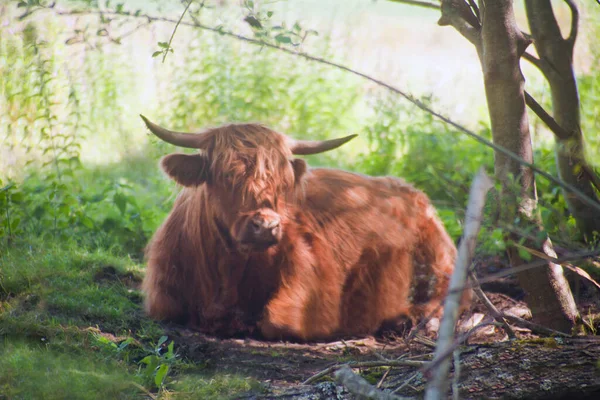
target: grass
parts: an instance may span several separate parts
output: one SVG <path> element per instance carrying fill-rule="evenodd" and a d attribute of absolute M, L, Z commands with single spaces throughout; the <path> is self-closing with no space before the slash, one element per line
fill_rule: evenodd
<path fill-rule="evenodd" d="M 206 371 L 204 365 L 176 356 L 178 343 L 174 344 L 174 356 L 169 360 L 158 350 L 157 343 L 164 332 L 159 325 L 145 317 L 141 308 L 142 298 L 138 288 L 142 275 L 142 266 L 127 257 L 117 256 L 106 250 L 87 250 L 75 242 L 67 243 L 32 241 L 3 249 L 0 258 L 0 385 L 0 399 L 128 399 L 138 398 L 148 391 L 153 391 L 163 398 L 228 398 L 237 393 L 260 389 L 256 381 L 240 377 Z M 147 356 L 155 358 L 157 365 L 168 364 L 169 372 L 164 381 L 156 385 L 154 370 L 140 363 Z"/>
<path fill-rule="evenodd" d="M 64 348 L 55 351 L 52 345 L 47 345 L 41 342 L 8 340 L 5 339 L 0 354 L 0 398 L 13 399 L 129 399 L 140 398 L 141 392 L 140 388 L 141 378 L 135 373 L 135 369 L 115 360 L 106 360 L 91 352 L 71 351 Z"/>

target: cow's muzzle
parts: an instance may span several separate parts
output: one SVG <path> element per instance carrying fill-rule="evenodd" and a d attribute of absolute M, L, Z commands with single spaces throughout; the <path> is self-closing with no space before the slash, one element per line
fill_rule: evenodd
<path fill-rule="evenodd" d="M 276 244 L 281 240 L 282 232 L 281 219 L 279 215 L 272 210 L 268 209 L 263 209 L 258 211 L 247 219 L 243 225 L 238 237 L 238 240 L 243 247 L 251 251 L 262 251 Z"/>

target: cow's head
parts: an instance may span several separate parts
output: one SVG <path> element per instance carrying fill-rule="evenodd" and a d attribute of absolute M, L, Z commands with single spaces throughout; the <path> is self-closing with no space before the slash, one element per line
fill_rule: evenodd
<path fill-rule="evenodd" d="M 309 155 L 327 151 L 339 147 L 357 135 L 325 141 L 309 141 L 295 140 L 257 124 L 233 124 L 195 134 L 170 131 L 151 122 L 142 116 L 147 127 L 162 140 L 177 146 L 200 149 L 199 154 L 169 154 L 161 160 L 161 167 L 170 177 L 183 186 L 192 187 L 205 184 L 210 207 L 215 211 L 215 222 L 219 230 L 241 251 L 263 251 L 279 242 L 285 228 L 286 207 L 296 198 L 295 192 L 307 167 L 303 159 L 294 159 L 292 155 Z"/>

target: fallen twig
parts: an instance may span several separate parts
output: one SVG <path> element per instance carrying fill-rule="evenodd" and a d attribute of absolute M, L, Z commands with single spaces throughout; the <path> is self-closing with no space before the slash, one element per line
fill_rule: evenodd
<path fill-rule="evenodd" d="M 421 374 L 421 372 L 417 371 L 406 380 L 398 387 L 391 393 L 395 394 L 397 393 L 412 382 L 415 378 Z"/>
<path fill-rule="evenodd" d="M 554 330 L 532 322 L 523 319 L 512 315 L 503 313 L 501 316 L 515 325 L 529 329 L 534 333 L 549 336 L 571 337 L 571 335 Z"/>
<path fill-rule="evenodd" d="M 315 374 L 303 382 L 303 384 L 310 384 L 342 367 L 362 368 L 383 367 L 392 367 L 409 366 L 419 368 L 423 367 L 429 363 L 425 361 L 405 360 L 383 360 L 379 361 L 351 362 L 333 365 Z"/>
<path fill-rule="evenodd" d="M 475 293 L 484 305 L 496 320 L 500 323 L 507 334 L 511 339 L 515 339 L 516 335 L 510 326 L 504 318 L 502 318 L 501 314 L 498 310 L 483 291 L 480 286 L 476 276 L 471 270 L 470 277 L 474 284 L 473 289 Z"/>
<path fill-rule="evenodd" d="M 358 375 L 353 373 L 351 369 L 347 366 L 341 366 L 334 374 L 335 380 L 342 385 L 359 398 L 382 400 L 396 400 L 407 399 L 407 398 L 398 396 L 393 394 L 376 389 L 363 378 Z"/>

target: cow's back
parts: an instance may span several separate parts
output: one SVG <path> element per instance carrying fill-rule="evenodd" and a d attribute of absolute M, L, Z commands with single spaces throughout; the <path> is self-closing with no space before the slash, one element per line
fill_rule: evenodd
<path fill-rule="evenodd" d="M 456 255 L 456 248 L 426 195 L 401 179 L 390 177 L 372 177 L 331 169 L 312 169 L 306 176 L 303 209 L 320 235 L 329 247 L 336 263 L 321 268 L 339 268 L 345 271 L 344 279 L 340 283 L 342 292 L 340 330 L 341 334 L 371 333 L 387 321 L 393 321 L 404 315 L 415 319 L 433 312 L 445 294 Z"/>

